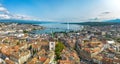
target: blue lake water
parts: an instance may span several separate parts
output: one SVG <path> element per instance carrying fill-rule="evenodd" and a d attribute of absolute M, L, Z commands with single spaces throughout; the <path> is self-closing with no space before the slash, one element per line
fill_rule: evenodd
<path fill-rule="evenodd" d="M 68 24 L 56 23 L 42 23 L 44 24 L 40 24 L 38 25 L 42 26 L 46 28 L 42 30 L 36 30 L 32 32 L 34 33 L 41 34 L 46 33 L 59 32 L 66 32 L 73 31 L 77 31 L 82 29 L 82 26 L 78 25 L 69 24 L 68 26 Z"/>

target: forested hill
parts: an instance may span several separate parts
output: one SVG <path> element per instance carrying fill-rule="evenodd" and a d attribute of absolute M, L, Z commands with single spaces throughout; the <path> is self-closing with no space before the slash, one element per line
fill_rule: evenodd
<path fill-rule="evenodd" d="M 84 22 L 80 23 L 68 23 L 70 24 L 74 24 L 83 25 L 96 26 L 100 26 L 113 25 L 120 25 L 120 22 Z"/>

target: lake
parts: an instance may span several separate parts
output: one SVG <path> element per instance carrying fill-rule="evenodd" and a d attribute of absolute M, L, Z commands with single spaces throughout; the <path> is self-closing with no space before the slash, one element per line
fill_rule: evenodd
<path fill-rule="evenodd" d="M 42 34 L 56 32 L 66 32 L 73 31 L 77 31 L 82 29 L 82 26 L 81 25 L 69 24 L 55 23 L 43 23 L 38 25 L 42 26 L 46 28 L 42 30 L 35 30 L 31 32 L 37 34 Z"/>

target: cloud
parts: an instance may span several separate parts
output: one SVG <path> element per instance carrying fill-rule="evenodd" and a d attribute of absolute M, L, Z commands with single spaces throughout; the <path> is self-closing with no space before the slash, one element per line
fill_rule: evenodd
<path fill-rule="evenodd" d="M 0 11 L 5 11 L 7 10 L 3 7 L 0 7 Z"/>
<path fill-rule="evenodd" d="M 0 4 L 0 12 L 6 13 L 9 14 L 9 12 L 6 8 L 1 5 L 3 4 Z"/>
<path fill-rule="evenodd" d="M 112 12 L 103 12 L 100 14 L 110 14 Z"/>
<path fill-rule="evenodd" d="M 89 22 L 101 22 L 102 21 L 101 18 L 97 17 L 92 18 L 88 19 Z"/>
<path fill-rule="evenodd" d="M 6 9 L 8 8 L 3 7 L 1 3 L 0 6 L 0 12 L 2 12 L 0 15 L 1 16 L 0 19 L 2 17 L 3 18 L 7 18 L 5 17 L 9 18 L 8 17 L 12 19 L 17 19 L 30 20 L 39 20 L 41 19 L 31 16 L 25 15 L 21 14 L 23 15 L 19 14 L 12 14 Z"/>
<path fill-rule="evenodd" d="M 77 21 L 81 22 L 79 21 L 85 21 L 83 19 L 75 17 L 62 17 L 64 18 L 59 18 L 54 20 L 60 21 L 69 22 L 67 21 L 72 22 L 79 22 Z"/>
<path fill-rule="evenodd" d="M 101 14 L 97 16 L 103 16 L 111 14 L 111 12 L 104 12 L 100 13 Z"/>
<path fill-rule="evenodd" d="M 93 20 L 101 20 L 112 19 L 113 13 L 114 12 L 105 11 L 107 12 L 101 12 L 99 15 L 98 13 L 98 17 L 97 15 Z"/>
<path fill-rule="evenodd" d="M 89 19 L 87 20 L 90 21 L 101 21 L 109 18 L 109 15 L 111 15 L 111 12 L 103 12 L 101 13 L 96 16 Z"/>
<path fill-rule="evenodd" d="M 90 20 L 100 20 L 98 19 L 100 18 L 97 17 L 89 19 Z"/>

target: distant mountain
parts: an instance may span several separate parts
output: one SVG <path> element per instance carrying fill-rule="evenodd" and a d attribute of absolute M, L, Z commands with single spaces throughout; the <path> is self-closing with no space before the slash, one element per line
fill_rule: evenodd
<path fill-rule="evenodd" d="M 120 19 L 111 19 L 113 20 L 108 20 L 104 22 L 120 22 Z"/>
<path fill-rule="evenodd" d="M 102 26 L 115 25 L 120 25 L 120 22 L 84 22 L 80 23 L 68 23 L 71 24 L 83 25 L 96 26 Z"/>
<path fill-rule="evenodd" d="M 100 22 L 84 22 L 72 23 L 68 23 L 71 24 L 84 25 L 95 26 L 101 26 L 114 25 L 120 25 L 120 19 L 114 19 L 112 20 L 107 20 Z M 65 24 L 67 24 L 66 22 Z"/>

